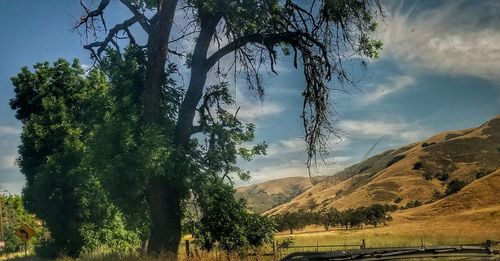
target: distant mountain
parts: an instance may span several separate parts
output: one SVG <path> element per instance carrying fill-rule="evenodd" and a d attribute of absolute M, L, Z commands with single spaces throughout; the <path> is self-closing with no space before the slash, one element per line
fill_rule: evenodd
<path fill-rule="evenodd" d="M 309 177 L 288 177 L 286 178 L 276 179 L 248 186 L 238 187 L 235 194 L 237 198 L 242 198 L 246 199 L 250 208 L 257 213 L 261 213 L 274 207 L 289 201 L 296 196 L 302 193 L 313 186 Z"/>
<path fill-rule="evenodd" d="M 500 195 L 499 191 L 485 195 L 481 193 L 470 193 L 466 191 L 481 191 L 481 187 L 490 188 L 493 181 L 498 181 L 498 174 L 500 167 L 500 115 L 478 127 L 459 131 L 444 132 L 417 143 L 411 144 L 397 149 L 384 152 L 367 159 L 323 180 L 288 202 L 267 211 L 266 214 L 275 214 L 302 209 L 318 210 L 324 207 L 328 208 L 333 207 L 340 209 L 352 208 L 379 203 L 395 204 L 401 207 L 413 207 L 421 204 L 425 206 L 414 208 L 427 212 L 447 206 L 456 210 L 470 206 L 474 208 L 479 205 L 475 203 L 492 200 L 500 210 Z M 464 186 L 460 194 L 451 193 L 457 191 Z"/>

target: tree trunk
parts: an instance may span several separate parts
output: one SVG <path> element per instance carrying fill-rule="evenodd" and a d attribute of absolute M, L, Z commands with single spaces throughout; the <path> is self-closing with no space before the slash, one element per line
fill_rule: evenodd
<path fill-rule="evenodd" d="M 157 21 L 152 25 L 147 44 L 148 46 L 147 55 L 148 59 L 147 64 L 147 73 L 146 77 L 144 99 L 143 119 L 147 124 L 158 123 L 161 117 L 160 112 L 161 89 L 165 78 L 165 67 L 168 51 L 169 37 L 178 0 L 164 0 L 161 4 Z"/>
<path fill-rule="evenodd" d="M 152 224 L 147 253 L 156 254 L 167 252 L 173 256 L 169 260 L 177 258 L 178 248 L 181 236 L 181 201 L 184 195 L 183 190 L 183 177 L 181 173 L 185 171 L 174 167 L 173 173 L 175 178 L 170 178 L 159 176 L 152 178 L 147 189 L 147 196 Z M 143 119 L 146 124 L 157 124 L 162 118 L 160 109 L 161 90 L 165 75 L 165 65 L 168 48 L 168 38 L 177 1 L 168 1 L 164 0 L 162 6 L 171 6 L 166 9 L 162 9 L 158 22 L 155 26 L 148 41 L 148 60 L 146 80 L 146 89 L 144 95 L 144 104 Z M 221 17 L 205 17 L 201 16 L 201 30 L 194 50 L 191 68 L 191 79 L 180 109 L 174 137 L 174 144 L 180 155 L 185 155 L 181 151 L 185 149 L 191 135 L 191 130 L 196 108 L 202 96 L 208 70 L 206 63 L 206 57 L 208 48 L 217 24 Z"/>
<path fill-rule="evenodd" d="M 178 118 L 174 136 L 175 136 L 175 143 L 181 147 L 185 146 L 188 142 L 192 133 L 193 120 L 194 120 L 196 109 L 202 97 L 207 77 L 207 74 L 210 68 L 206 63 L 206 59 L 209 46 L 215 31 L 217 25 L 221 19 L 221 15 L 208 16 L 204 15 L 200 15 L 201 23 L 201 29 L 193 52 L 191 64 L 191 72 L 189 85 L 182 103 L 179 110 Z"/>
<path fill-rule="evenodd" d="M 177 257 L 178 247 L 181 237 L 181 197 L 182 193 L 179 184 L 174 180 L 168 180 L 167 178 L 160 176 L 152 178 L 148 186 L 147 197 L 150 209 L 150 214 L 152 223 L 148 247 L 148 253 L 153 254 L 167 253 L 173 257 Z"/>

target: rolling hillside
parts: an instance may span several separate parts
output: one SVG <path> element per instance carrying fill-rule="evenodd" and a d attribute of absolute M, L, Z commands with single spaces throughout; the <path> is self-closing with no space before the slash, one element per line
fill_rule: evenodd
<path fill-rule="evenodd" d="M 261 213 L 274 207 L 289 201 L 296 196 L 302 193 L 313 186 L 309 177 L 287 177 L 247 186 L 237 188 L 235 194 L 237 198 L 243 198 L 247 200 L 250 208 L 257 213 Z"/>
<path fill-rule="evenodd" d="M 496 188 L 494 182 L 498 182 L 498 174 L 500 167 L 500 115 L 476 128 L 457 131 L 444 132 L 417 143 L 411 144 L 395 150 L 390 150 L 377 155 L 344 170 L 315 185 L 289 202 L 269 210 L 265 214 L 275 214 L 302 209 L 311 209 L 315 210 L 333 207 L 340 209 L 352 208 L 379 203 L 395 204 L 401 207 L 417 202 L 425 205 L 410 210 L 442 215 L 444 209 L 458 210 L 468 208 L 477 210 L 479 202 L 489 202 L 489 207 L 500 208 L 500 193 L 490 189 L 490 193 L 474 193 L 469 191 L 485 192 L 487 188 Z M 466 186 L 459 193 L 447 196 L 447 189 L 458 182 Z M 412 216 L 411 211 L 403 211 L 401 215 Z M 415 212 L 418 217 L 422 213 Z M 480 190 L 483 186 L 485 191 Z"/>

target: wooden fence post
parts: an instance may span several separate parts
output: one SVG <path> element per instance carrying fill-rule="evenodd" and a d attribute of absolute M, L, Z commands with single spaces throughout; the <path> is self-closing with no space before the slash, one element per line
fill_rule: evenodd
<path fill-rule="evenodd" d="M 362 249 L 366 249 L 366 244 L 365 239 L 362 239 Z"/>
<path fill-rule="evenodd" d="M 190 242 L 189 240 L 185 240 L 185 244 L 186 254 L 188 261 L 190 258 Z"/>

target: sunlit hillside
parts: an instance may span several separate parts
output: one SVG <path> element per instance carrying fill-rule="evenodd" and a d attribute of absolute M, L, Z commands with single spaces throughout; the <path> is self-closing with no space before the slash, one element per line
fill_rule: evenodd
<path fill-rule="evenodd" d="M 313 186 L 309 177 L 288 177 L 287 178 L 277 179 L 252 185 L 240 187 L 236 189 L 236 197 L 246 199 L 248 202 L 248 207 L 259 214 L 276 206 L 287 202 L 296 196 L 302 193 Z"/>
<path fill-rule="evenodd" d="M 394 150 L 390 150 L 370 158 L 343 171 L 316 185 L 287 203 L 270 210 L 266 214 L 275 214 L 302 209 L 317 209 L 334 207 L 340 209 L 352 208 L 379 203 L 395 204 L 401 207 L 436 202 L 448 202 L 458 195 L 446 196 L 454 191 L 454 185 L 465 185 L 469 191 L 471 186 L 486 186 L 495 179 L 487 179 L 478 184 L 473 182 L 491 174 L 500 168 L 500 115 L 477 128 L 458 131 L 444 132 L 417 143 Z M 461 204 L 474 207 L 472 202 L 487 200 L 500 203 L 500 196 L 498 192 L 487 195 L 470 193 L 461 196 L 460 204 L 456 204 L 452 207 L 457 210 L 462 208 Z M 434 206 L 436 215 L 442 215 L 441 208 Z M 417 209 L 426 209 L 434 205 L 424 206 Z"/>

